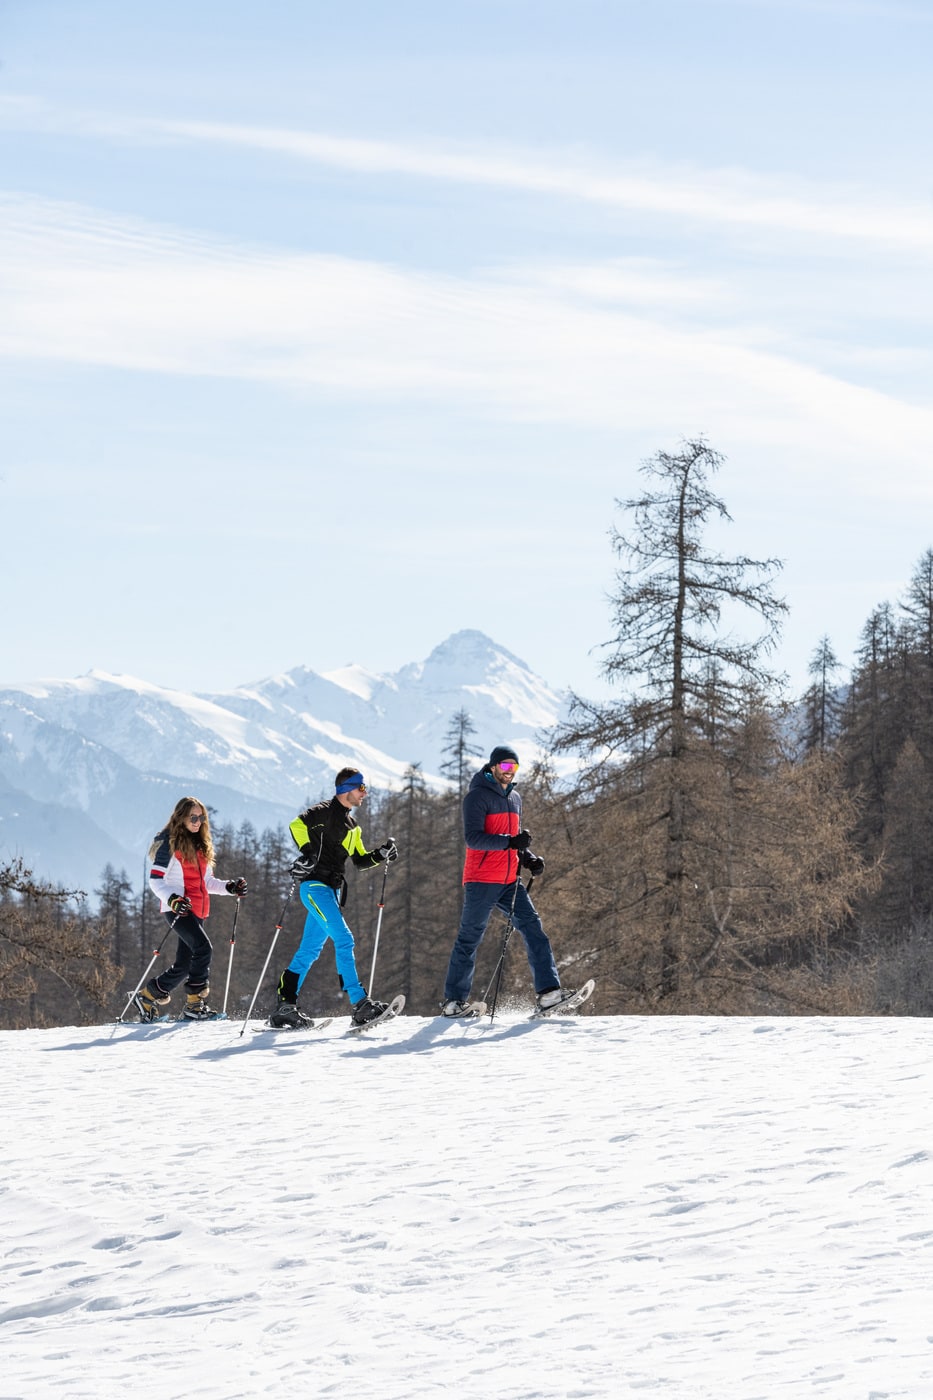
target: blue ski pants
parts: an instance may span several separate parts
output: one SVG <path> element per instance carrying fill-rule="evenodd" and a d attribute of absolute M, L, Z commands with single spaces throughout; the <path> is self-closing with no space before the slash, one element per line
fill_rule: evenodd
<path fill-rule="evenodd" d="M 343 987 L 353 1004 L 364 998 L 366 994 L 359 980 L 354 957 L 354 938 L 340 911 L 337 892 L 329 886 L 317 881 L 305 881 L 300 884 L 300 900 L 308 912 L 301 942 L 288 967 L 288 971 L 297 975 L 299 991 L 309 970 L 319 956 L 328 937 L 333 940 L 337 970 Z"/>
<path fill-rule="evenodd" d="M 468 1000 L 471 989 L 477 952 L 493 909 L 498 908 L 507 920 L 512 914 L 513 924 L 523 938 L 537 993 L 561 986 L 550 942 L 545 933 L 540 919 L 524 884 L 519 881 L 504 885 L 469 881 L 464 886 L 464 898 L 460 925 L 450 958 L 444 993 L 444 1000 Z"/>

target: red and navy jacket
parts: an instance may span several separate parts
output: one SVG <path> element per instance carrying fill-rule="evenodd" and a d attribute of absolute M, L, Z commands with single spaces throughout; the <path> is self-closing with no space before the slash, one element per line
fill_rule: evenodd
<path fill-rule="evenodd" d="M 474 775 L 463 803 L 463 819 L 466 853 L 463 875 L 463 884 L 472 882 L 510 884 L 518 877 L 519 853 L 508 848 L 508 838 L 520 832 L 522 809 L 521 796 L 512 782 L 504 789 L 498 784 L 488 765 Z"/>

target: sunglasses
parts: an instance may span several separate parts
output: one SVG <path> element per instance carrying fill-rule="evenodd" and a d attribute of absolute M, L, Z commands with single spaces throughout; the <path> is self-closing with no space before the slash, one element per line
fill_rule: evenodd
<path fill-rule="evenodd" d="M 190 814 L 184 819 L 188 822 L 195 822 L 199 824 L 205 820 L 205 814 L 201 813 L 202 814 Z"/>
<path fill-rule="evenodd" d="M 518 769 L 519 764 L 511 761 L 504 762 L 500 762 L 498 766 L 502 772 L 510 773 Z"/>

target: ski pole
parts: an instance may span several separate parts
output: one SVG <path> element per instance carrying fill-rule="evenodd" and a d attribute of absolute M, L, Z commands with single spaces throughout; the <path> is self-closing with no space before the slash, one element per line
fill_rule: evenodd
<path fill-rule="evenodd" d="M 290 884 L 283 908 L 274 932 L 264 964 L 242 1026 L 240 1032 L 240 1039 L 243 1036 L 264 978 L 279 934 L 283 926 L 286 912 L 295 887 L 295 880 L 293 879 Z"/>
<path fill-rule="evenodd" d="M 499 988 L 507 950 L 514 925 L 514 912 L 518 886 L 521 882 L 519 869 L 516 874 L 516 878 L 507 925 L 503 940 L 499 958 L 483 997 L 483 1001 L 488 1001 L 488 994 L 495 981 L 495 985 L 491 1008 L 489 1012 L 490 1024 L 494 1018 L 499 994 Z M 530 891 L 534 876 L 527 885 Z"/>
<path fill-rule="evenodd" d="M 117 1019 L 121 1022 L 137 994 L 147 979 L 150 971 L 160 954 L 166 940 L 174 928 L 179 916 L 177 915 L 173 919 L 161 941 L 155 950 L 149 963 L 142 975 L 136 987 L 130 996 L 120 1015 Z"/>
<path fill-rule="evenodd" d="M 390 863 L 388 859 L 384 862 L 384 870 L 380 900 L 378 907 L 378 913 L 371 970 L 368 991 L 368 995 L 372 998 L 377 954 L 378 950 L 381 925 L 385 903 L 385 894 L 388 871 Z M 388 841 L 394 844 L 394 839 L 389 836 Z"/>
<path fill-rule="evenodd" d="M 224 1015 L 226 1011 L 229 990 L 234 952 L 237 924 L 241 901 L 242 896 L 237 896 L 235 914 L 229 944 L 229 951 L 227 972 L 224 997 L 222 1009 Z"/>

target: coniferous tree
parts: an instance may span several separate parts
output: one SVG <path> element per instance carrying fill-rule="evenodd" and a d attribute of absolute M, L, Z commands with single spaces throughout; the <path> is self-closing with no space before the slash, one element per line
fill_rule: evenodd
<path fill-rule="evenodd" d="M 823 753 L 834 747 L 839 733 L 842 709 L 835 680 L 841 668 L 828 637 L 823 636 L 810 661 L 807 671 L 814 679 L 802 697 L 803 715 L 802 746 L 805 753 L 816 751 Z"/>
<path fill-rule="evenodd" d="M 908 618 L 908 639 L 912 647 L 928 666 L 933 667 L 933 549 L 928 549 L 919 560 L 908 586 L 907 595 L 900 605 Z"/>
<path fill-rule="evenodd" d="M 880 887 L 859 906 L 857 921 L 861 946 L 885 959 L 890 976 L 896 958 L 913 959 L 917 954 L 917 929 L 926 926 L 933 903 L 933 870 L 926 854 L 933 818 L 933 551 L 927 550 L 919 561 L 900 606 L 901 619 L 888 602 L 875 609 L 865 625 L 844 713 L 840 747 L 844 758 L 847 785 L 862 801 L 857 835 L 866 856 L 880 863 Z"/>
<path fill-rule="evenodd" d="M 842 739 L 847 785 L 861 794 L 862 804 L 857 835 L 868 853 L 877 854 L 885 820 L 885 790 L 896 759 L 908 735 L 903 679 L 906 661 L 891 604 L 883 604 L 873 611 L 863 629 L 856 665 L 843 714 Z"/>
<path fill-rule="evenodd" d="M 445 738 L 445 757 L 440 770 L 453 784 L 450 792 L 442 795 L 435 818 L 439 843 L 450 855 L 441 862 L 449 872 L 450 889 L 457 894 L 449 910 L 451 919 L 461 897 L 461 877 L 464 848 L 462 809 L 464 800 L 475 765 L 471 761 L 479 758 L 482 752 L 479 746 L 470 742 L 472 736 L 476 731 L 468 712 L 462 709 L 453 716 Z"/>
<path fill-rule="evenodd" d="M 700 789 L 716 767 L 719 738 L 746 718 L 749 692 L 774 683 L 761 660 L 773 645 L 784 604 L 772 591 L 771 580 L 780 564 L 712 553 L 703 545 L 703 531 L 711 519 L 730 519 L 724 503 L 711 490 L 707 480 L 721 466 L 721 457 L 702 440 L 684 443 L 678 453 L 659 452 L 641 467 L 652 486 L 639 497 L 617 503 L 634 518 L 630 533 L 613 530 L 613 547 L 621 561 L 611 606 L 615 631 L 603 669 L 607 678 L 628 688 L 621 702 L 589 707 L 576 700 L 570 723 L 561 736 L 561 747 L 581 748 L 604 764 L 607 757 L 622 761 L 623 787 L 652 838 L 642 850 L 640 919 L 656 952 L 655 991 L 660 998 L 675 996 L 695 971 L 697 952 L 705 943 L 699 893 L 704 882 L 697 839 Z M 761 618 L 765 630 L 758 639 L 746 642 L 720 630 L 722 614 L 747 609 Z M 713 744 L 709 742 L 711 704 L 717 719 Z"/>
<path fill-rule="evenodd" d="M 846 924 L 853 899 L 868 880 L 851 840 L 854 808 L 842 788 L 838 765 L 823 760 L 796 765 L 781 747 L 779 682 L 764 665 L 785 606 L 771 589 L 778 562 L 710 552 L 703 541 L 707 525 L 729 515 L 707 482 L 721 460 L 704 442 L 691 442 L 675 454 L 660 453 L 643 467 L 654 489 L 620 504 L 634 519 L 630 531 L 612 533 L 622 563 L 612 601 L 615 630 L 604 669 L 608 679 L 626 686 L 621 700 L 598 706 L 575 702 L 558 747 L 580 747 L 591 763 L 578 787 L 551 883 L 566 892 L 556 915 L 559 926 L 571 919 L 568 941 L 579 949 L 588 943 L 629 1008 L 734 1010 L 779 1003 L 797 969 L 808 968 Z M 759 619 L 760 636 L 744 642 L 723 626 L 745 612 Z"/>
<path fill-rule="evenodd" d="M 101 875 L 101 884 L 94 892 L 98 899 L 98 915 L 105 928 L 111 935 L 113 961 L 122 968 L 135 952 L 136 936 L 136 920 L 131 901 L 133 888 L 124 869 L 118 873 L 108 861 Z"/>
<path fill-rule="evenodd" d="M 905 687 L 910 732 L 926 760 L 933 761 L 933 550 L 927 550 L 918 563 L 909 583 L 907 593 L 899 606 L 906 615 L 902 631 L 908 662 Z"/>
<path fill-rule="evenodd" d="M 481 749 L 470 741 L 477 730 L 466 708 L 462 708 L 453 715 L 444 738 L 444 751 L 445 757 L 440 766 L 440 772 L 452 781 L 459 802 L 463 801 L 470 772 L 470 760 L 481 755 Z"/>

